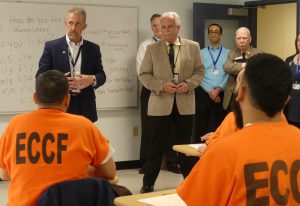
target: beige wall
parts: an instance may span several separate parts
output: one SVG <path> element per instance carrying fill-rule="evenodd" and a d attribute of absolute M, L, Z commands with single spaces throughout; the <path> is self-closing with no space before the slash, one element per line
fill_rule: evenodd
<path fill-rule="evenodd" d="M 258 8 L 257 19 L 257 47 L 265 51 L 266 52 L 275 54 L 284 59 L 289 56 L 295 53 L 295 49 L 294 42 L 296 35 L 296 3 L 290 3 L 286 4 L 269 5 L 264 8 Z"/>

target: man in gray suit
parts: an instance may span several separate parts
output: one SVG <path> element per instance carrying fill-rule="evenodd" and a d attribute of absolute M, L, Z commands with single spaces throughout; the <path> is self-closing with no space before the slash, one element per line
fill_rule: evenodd
<path fill-rule="evenodd" d="M 227 60 L 224 65 L 224 71 L 229 74 L 226 86 L 225 86 L 223 102 L 223 108 L 228 112 L 232 110 L 233 99 L 233 95 L 236 85 L 236 78 L 239 72 L 244 68 L 247 61 L 250 57 L 258 53 L 261 53 L 262 51 L 256 48 L 251 47 L 251 37 L 250 30 L 245 27 L 241 27 L 236 30 L 235 42 L 236 42 L 237 49 L 234 50 L 229 52 Z"/>
<path fill-rule="evenodd" d="M 163 155 L 167 147 L 171 129 L 175 130 L 175 144 L 187 144 L 191 142 L 192 129 L 193 125 L 193 117 L 195 113 L 195 100 L 194 89 L 199 85 L 204 73 L 203 65 L 201 61 L 199 44 L 195 42 L 178 37 L 180 29 L 180 19 L 177 13 L 173 12 L 167 12 L 161 15 L 162 40 L 148 46 L 139 73 L 139 78 L 142 84 L 151 91 L 151 93 L 148 104 L 148 112 L 151 129 L 151 135 L 146 156 L 145 171 L 141 193 L 149 192 L 153 191 L 153 187 L 160 170 Z M 186 176 L 189 172 L 191 168 L 187 159 L 184 154 L 178 154 L 178 162 L 183 175 Z"/>

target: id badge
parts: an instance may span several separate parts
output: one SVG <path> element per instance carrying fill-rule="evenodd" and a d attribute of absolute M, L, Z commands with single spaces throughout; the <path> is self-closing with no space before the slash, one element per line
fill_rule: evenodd
<path fill-rule="evenodd" d="M 174 73 L 172 82 L 175 84 L 178 84 L 179 82 L 179 74 L 178 73 Z"/>
<path fill-rule="evenodd" d="M 215 76 L 219 75 L 219 70 L 215 68 L 212 70 L 212 75 L 216 75 Z"/>
<path fill-rule="evenodd" d="M 294 90 L 300 90 L 300 84 L 298 83 L 294 83 L 292 87 Z"/>

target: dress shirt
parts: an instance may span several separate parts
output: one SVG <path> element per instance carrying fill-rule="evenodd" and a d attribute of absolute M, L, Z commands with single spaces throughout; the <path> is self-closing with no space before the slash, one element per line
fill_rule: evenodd
<path fill-rule="evenodd" d="M 81 41 L 77 44 L 76 44 L 69 39 L 68 35 L 66 35 L 66 40 L 71 53 L 72 57 L 75 63 L 75 60 L 78 53 L 80 46 L 84 45 L 83 44 L 83 38 L 81 38 Z M 79 56 L 76 64 L 74 68 L 75 72 L 77 73 L 81 73 L 81 64 L 82 60 L 81 56 L 83 55 L 81 55 L 82 51 Z M 71 62 L 70 63 L 71 65 Z"/>
<path fill-rule="evenodd" d="M 136 59 L 136 64 L 137 74 L 139 74 L 139 72 L 142 62 L 143 59 L 146 51 L 147 46 L 156 42 L 160 40 L 157 37 L 153 36 L 153 37 L 142 42 L 139 46 Z"/>
<path fill-rule="evenodd" d="M 211 46 L 206 47 L 201 50 L 201 57 L 203 61 L 205 72 L 204 77 L 200 84 L 201 87 L 208 93 L 217 87 L 220 87 L 223 91 L 228 77 L 228 74 L 224 72 L 223 66 L 227 59 L 227 57 L 229 50 L 225 48 L 220 45 L 219 47 L 214 48 Z M 218 60 L 215 66 L 211 57 L 212 54 L 214 61 L 216 61 L 218 56 L 221 49 L 221 46 L 222 50 Z M 211 52 L 211 55 L 210 54 L 209 52 Z"/>

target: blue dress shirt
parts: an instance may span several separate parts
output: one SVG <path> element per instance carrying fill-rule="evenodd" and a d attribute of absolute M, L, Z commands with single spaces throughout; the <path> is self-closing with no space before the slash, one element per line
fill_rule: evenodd
<path fill-rule="evenodd" d="M 226 83 L 227 82 L 228 74 L 224 72 L 223 66 L 227 59 L 228 54 L 229 50 L 225 48 L 220 45 L 219 47 L 215 48 L 209 46 L 201 50 L 201 56 L 204 66 L 205 72 L 204 77 L 200 84 L 201 87 L 208 93 L 217 87 L 219 87 L 223 90 Z M 218 60 L 216 63 L 216 65 L 214 65 L 214 61 Z M 222 52 L 221 50 L 222 47 Z M 219 55 L 220 52 L 220 57 Z"/>

